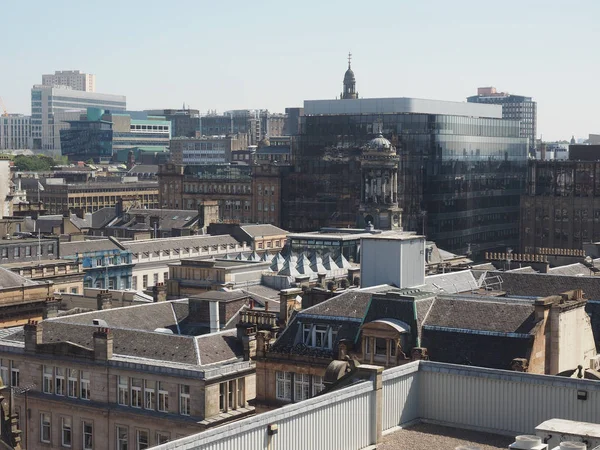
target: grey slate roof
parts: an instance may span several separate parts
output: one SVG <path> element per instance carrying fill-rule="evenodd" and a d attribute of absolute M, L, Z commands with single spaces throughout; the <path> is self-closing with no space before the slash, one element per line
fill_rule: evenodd
<path fill-rule="evenodd" d="M 0 266 L 0 289 L 7 288 L 11 288 L 25 286 L 31 286 L 39 284 L 39 283 L 28 279 L 3 267 Z M 40 300 L 44 300 L 42 297 Z"/>
<path fill-rule="evenodd" d="M 550 268 L 548 271 L 549 274 L 558 275 L 584 276 L 590 276 L 594 274 L 584 264 L 578 263 L 568 265 Z"/>
<path fill-rule="evenodd" d="M 280 297 L 279 294 L 279 290 L 270 288 L 266 286 L 258 285 L 249 286 L 242 289 L 250 294 L 255 294 L 266 299 L 271 300 L 279 301 Z"/>
<path fill-rule="evenodd" d="M 473 274 L 470 270 L 461 270 L 463 271 L 452 272 L 443 274 L 431 275 L 425 277 L 425 286 L 428 286 L 425 290 L 436 293 L 455 293 L 468 292 L 479 288 L 479 285 Z"/>
<path fill-rule="evenodd" d="M 227 301 L 231 301 L 239 299 L 247 298 L 249 296 L 241 289 L 234 289 L 236 290 L 224 291 L 218 291 L 214 290 L 205 292 L 200 294 L 194 295 L 193 298 L 197 299 L 212 300 Z"/>
<path fill-rule="evenodd" d="M 196 337 L 196 341 L 198 345 L 200 361 L 200 365 L 206 365 L 225 362 L 237 359 L 243 355 L 243 347 L 237 338 L 237 329 L 214 333 Z"/>
<path fill-rule="evenodd" d="M 134 253 L 138 253 L 144 251 L 159 251 L 184 248 L 220 245 L 235 245 L 240 243 L 229 235 L 220 235 L 216 236 L 206 235 L 197 235 L 195 236 L 174 237 L 154 239 L 148 239 L 132 241 L 123 241 L 122 245 L 130 250 Z"/>
<path fill-rule="evenodd" d="M 321 303 L 306 309 L 300 312 L 298 316 L 311 315 L 342 317 L 360 319 L 364 316 L 366 312 L 373 293 L 378 292 L 384 292 L 396 289 L 395 287 L 387 285 L 373 287 L 362 289 L 350 289 Z"/>
<path fill-rule="evenodd" d="M 115 207 L 104 207 L 92 213 L 91 224 L 93 228 L 101 228 L 108 224 L 111 220 L 115 218 L 116 214 L 115 211 Z"/>
<path fill-rule="evenodd" d="M 471 299 L 445 296 L 438 296 L 435 301 L 423 325 L 430 326 L 459 329 L 509 333 L 529 333 L 535 324 L 534 315 L 534 307 L 532 303 L 528 304 L 519 302 L 503 301 L 499 298 L 492 300 Z"/>
<path fill-rule="evenodd" d="M 510 296 L 544 297 L 552 295 L 556 295 L 574 289 L 582 289 L 584 294 L 584 298 L 600 300 L 600 277 L 588 276 L 574 276 L 533 273 L 505 272 L 488 272 L 487 277 L 499 276 L 502 280 L 502 290 Z"/>
<path fill-rule="evenodd" d="M 96 240 L 79 241 L 67 242 L 60 242 L 60 254 L 63 256 L 72 256 L 78 253 L 82 254 L 100 251 L 117 250 L 121 249 L 116 244 L 109 239 L 100 239 Z"/>

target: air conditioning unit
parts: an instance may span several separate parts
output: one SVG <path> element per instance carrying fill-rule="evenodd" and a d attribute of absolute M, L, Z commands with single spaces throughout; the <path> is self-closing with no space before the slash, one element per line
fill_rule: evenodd
<path fill-rule="evenodd" d="M 584 442 L 572 441 L 563 441 L 565 442 L 561 442 L 559 446 L 556 447 L 552 450 L 587 450 L 587 446 Z"/>
<path fill-rule="evenodd" d="M 593 449 L 600 446 L 600 424 L 574 421 L 559 419 L 552 419 L 544 422 L 537 426 L 535 431 L 536 435 L 542 438 L 542 442 L 548 443 L 548 448 L 554 450 L 563 450 L 562 444 L 565 450 L 582 450 Z"/>
<path fill-rule="evenodd" d="M 541 437 L 534 435 L 521 435 L 515 437 L 515 442 L 508 447 L 509 449 L 514 450 L 548 450 L 548 445 L 543 442 Z"/>
<path fill-rule="evenodd" d="M 590 359 L 590 369 L 597 370 L 595 371 L 600 371 L 600 355 L 596 355 L 596 356 Z"/>

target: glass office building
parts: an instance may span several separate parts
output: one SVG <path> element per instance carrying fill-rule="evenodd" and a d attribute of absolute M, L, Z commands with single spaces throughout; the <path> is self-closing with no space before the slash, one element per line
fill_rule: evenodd
<path fill-rule="evenodd" d="M 481 252 L 518 245 L 519 229 L 519 199 L 525 187 L 527 163 L 527 139 L 520 136 L 520 122 L 502 119 L 501 106 L 408 99 L 359 99 L 355 100 L 305 101 L 305 115 L 302 120 L 295 170 L 283 183 L 283 227 L 295 231 L 307 231 L 326 226 L 346 227 L 356 225 L 360 196 L 360 149 L 379 132 L 392 142 L 400 156 L 398 189 L 400 205 L 403 209 L 403 225 L 405 230 L 423 232 L 440 247 L 461 254 L 470 252 L 476 256 Z"/>

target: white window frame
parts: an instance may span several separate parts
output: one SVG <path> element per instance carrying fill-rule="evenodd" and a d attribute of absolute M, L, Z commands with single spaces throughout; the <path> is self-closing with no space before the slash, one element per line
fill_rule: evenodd
<path fill-rule="evenodd" d="M 128 427 L 120 425 L 116 425 L 116 450 L 123 450 L 128 448 L 129 436 L 129 431 Z M 124 435 L 122 438 L 121 435 L 121 431 L 124 431 Z"/>
<path fill-rule="evenodd" d="M 276 398 L 280 400 L 286 400 L 291 401 L 292 399 L 291 395 L 292 373 L 290 372 L 286 372 L 276 371 Z"/>
<path fill-rule="evenodd" d="M 321 392 L 325 387 L 324 382 L 324 377 L 316 375 L 312 375 L 312 396 L 314 396 Z"/>
<path fill-rule="evenodd" d="M 84 400 L 90 400 L 91 395 L 91 391 L 90 372 L 81 370 L 80 373 L 80 398 Z"/>
<path fill-rule="evenodd" d="M 67 387 L 67 396 L 71 398 L 79 398 L 79 369 L 72 369 L 68 368 L 67 371 L 68 378 Z"/>
<path fill-rule="evenodd" d="M 142 408 L 143 403 L 142 394 L 143 383 L 143 379 L 139 378 L 131 378 L 130 383 L 131 384 L 130 389 L 130 395 L 131 407 L 136 408 Z M 139 385 L 134 385 L 134 382 L 138 382 L 139 380 Z"/>
<path fill-rule="evenodd" d="M 51 414 L 42 412 L 40 415 L 40 442 L 45 443 L 51 443 Z M 45 434 L 44 432 L 45 428 L 47 430 L 47 434 L 48 438 L 46 439 L 44 438 Z M 45 422 L 44 418 L 48 418 L 47 422 Z"/>
<path fill-rule="evenodd" d="M 48 394 L 54 394 L 54 367 L 45 365 L 43 367 L 43 393 Z"/>
<path fill-rule="evenodd" d="M 179 387 L 179 394 L 180 392 L 179 401 L 179 406 L 180 415 L 191 416 L 191 399 L 190 394 L 191 390 L 189 385 L 181 384 Z"/>
<path fill-rule="evenodd" d="M 6 359 L 1 359 L 0 362 L 0 376 L 5 385 L 10 386 L 11 381 L 10 374 L 10 361 Z"/>
<path fill-rule="evenodd" d="M 148 430 L 136 429 L 136 450 L 142 450 L 150 448 L 150 434 Z M 142 442 L 141 438 L 144 434 L 145 436 L 145 442 Z"/>
<path fill-rule="evenodd" d="M 144 409 L 152 410 L 156 410 L 156 381 L 148 380 L 144 380 Z"/>
<path fill-rule="evenodd" d="M 294 373 L 294 401 L 296 402 L 304 400 L 310 398 L 310 374 Z"/>
<path fill-rule="evenodd" d="M 62 447 L 66 447 L 70 448 L 72 445 L 72 440 L 73 436 L 72 429 L 72 420 L 70 417 L 66 417 L 62 416 L 61 419 L 61 443 Z"/>
<path fill-rule="evenodd" d="M 169 442 L 171 438 L 170 433 L 161 431 L 157 431 L 156 434 L 156 445 L 160 445 Z"/>
<path fill-rule="evenodd" d="M 117 383 L 118 387 L 117 391 L 117 404 L 125 406 L 129 406 L 129 381 L 128 377 L 124 376 L 118 376 Z"/>
<path fill-rule="evenodd" d="M 11 361 L 11 378 L 10 383 L 11 387 L 18 387 L 20 383 L 20 374 L 19 369 L 16 365 L 14 361 Z"/>
<path fill-rule="evenodd" d="M 55 395 L 60 396 L 65 396 L 65 370 L 64 368 L 56 367 L 55 370 Z"/>
<path fill-rule="evenodd" d="M 93 450 L 93 422 L 88 420 L 83 420 L 82 423 L 82 446 L 83 450 Z M 90 426 L 91 431 L 87 432 L 86 429 L 86 425 Z M 88 437 L 89 435 L 90 445 L 87 445 L 87 442 L 86 437 Z"/>
<path fill-rule="evenodd" d="M 169 394 L 168 390 L 164 389 L 164 382 L 158 380 L 157 385 L 158 398 L 157 405 L 157 410 L 160 412 L 168 412 L 169 408 L 168 402 L 169 398 Z"/>

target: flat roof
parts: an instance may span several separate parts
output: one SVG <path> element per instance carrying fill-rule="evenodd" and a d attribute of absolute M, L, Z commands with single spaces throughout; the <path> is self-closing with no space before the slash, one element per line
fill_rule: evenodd
<path fill-rule="evenodd" d="M 435 100 L 402 97 L 398 98 L 369 98 L 334 100 L 305 100 L 304 105 L 304 116 L 317 115 L 364 114 L 406 113 L 450 115 L 502 119 L 502 105 Z"/>
<path fill-rule="evenodd" d="M 381 444 L 376 447 L 380 450 L 426 450 L 439 449 L 450 450 L 460 446 L 473 446 L 481 450 L 506 450 L 508 446 L 514 442 L 514 437 L 500 435 L 469 430 L 452 427 L 448 427 L 425 423 L 420 423 L 416 425 L 384 436 Z"/>

